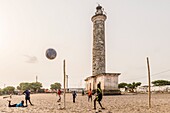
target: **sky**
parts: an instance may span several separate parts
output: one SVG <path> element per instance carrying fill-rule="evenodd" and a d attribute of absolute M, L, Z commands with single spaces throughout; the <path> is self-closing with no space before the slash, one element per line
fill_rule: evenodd
<path fill-rule="evenodd" d="M 124 82 L 128 83 L 135 82 L 141 82 L 143 86 L 148 83 L 147 76 L 147 65 L 146 60 L 147 56 L 149 59 L 151 74 L 151 81 L 157 80 L 159 79 L 170 80 L 170 30 L 170 0 L 0 0 L 0 52 L 1 50 L 0 59 L 0 88 L 3 88 L 7 86 L 17 86 L 22 82 L 36 82 L 36 76 L 38 76 L 38 81 L 42 83 L 44 88 L 50 88 L 50 84 L 57 82 L 63 84 L 63 60 L 66 59 L 66 73 L 68 76 L 69 87 L 85 87 L 84 79 L 92 75 L 92 50 L 93 28 L 91 18 L 95 13 L 97 4 L 100 4 L 106 13 L 107 17 L 105 24 L 106 57 L 106 73 L 122 73 L 119 77 L 119 83 Z M 45 53 L 48 48 L 52 48 L 56 50 L 57 56 L 53 61 L 46 58 Z"/>

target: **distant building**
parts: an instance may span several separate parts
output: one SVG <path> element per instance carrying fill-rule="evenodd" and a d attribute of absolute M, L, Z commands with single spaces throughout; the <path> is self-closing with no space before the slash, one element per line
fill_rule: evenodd
<path fill-rule="evenodd" d="M 170 92 L 170 85 L 166 85 L 164 86 L 151 86 L 151 92 Z M 148 86 L 141 86 L 137 87 L 136 91 L 139 92 L 144 92 L 144 93 L 148 92 Z"/>
<path fill-rule="evenodd" d="M 83 88 L 69 88 L 65 91 L 68 93 L 72 93 L 70 92 L 76 91 L 78 93 L 83 93 L 81 92 L 85 89 Z M 64 92 L 64 89 L 60 89 L 63 90 Z"/>
<path fill-rule="evenodd" d="M 99 4 L 96 8 L 96 10 L 95 14 L 91 19 L 93 23 L 93 51 L 92 56 L 93 54 L 92 67 L 92 76 L 88 77 L 85 79 L 86 83 L 86 90 L 89 90 L 90 88 L 94 91 L 95 91 L 99 82 L 101 83 L 101 89 L 103 90 L 103 94 L 105 95 L 120 94 L 120 90 L 118 88 L 118 76 L 122 73 L 105 73 L 105 21 L 107 17 L 104 13 L 103 9 Z"/>

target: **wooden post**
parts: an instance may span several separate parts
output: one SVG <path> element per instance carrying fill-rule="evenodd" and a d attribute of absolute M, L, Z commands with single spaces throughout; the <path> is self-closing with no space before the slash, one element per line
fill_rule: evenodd
<path fill-rule="evenodd" d="M 68 89 L 68 75 L 66 75 L 66 93 Z"/>
<path fill-rule="evenodd" d="M 65 85 L 65 78 L 66 74 L 65 69 L 65 59 L 63 62 L 63 67 L 64 71 L 63 69 L 64 73 L 64 110 L 65 108 L 65 92 L 66 94 Z"/>
<path fill-rule="evenodd" d="M 36 84 L 38 81 L 38 76 L 36 76 Z"/>
<path fill-rule="evenodd" d="M 151 108 L 151 95 L 150 82 L 150 69 L 149 62 L 149 58 L 147 56 L 147 61 L 148 73 L 148 86 L 149 84 L 148 89 L 148 96 L 149 108 Z"/>

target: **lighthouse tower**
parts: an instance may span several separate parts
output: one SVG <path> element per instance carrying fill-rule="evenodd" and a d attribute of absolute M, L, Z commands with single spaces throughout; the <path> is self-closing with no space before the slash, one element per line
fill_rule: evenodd
<path fill-rule="evenodd" d="M 105 21 L 107 17 L 104 13 L 103 9 L 99 4 L 96 8 L 96 10 L 95 14 L 91 19 L 93 23 L 93 37 L 92 60 L 92 75 L 88 77 L 85 79 L 86 83 L 86 90 L 92 89 L 93 92 L 95 92 L 97 88 L 97 84 L 100 83 L 101 87 L 102 90 L 104 95 L 111 95 L 120 94 L 120 90 L 118 88 L 118 76 L 122 73 L 106 73 L 105 54 Z"/>
<path fill-rule="evenodd" d="M 93 54 L 92 67 L 92 72 L 93 76 L 101 73 L 105 73 L 105 24 L 106 16 L 107 15 L 103 14 L 103 10 L 101 6 L 99 4 L 96 8 L 96 10 L 95 14 L 91 19 L 93 23 L 93 48 L 92 52 L 93 50 L 92 56 Z"/>

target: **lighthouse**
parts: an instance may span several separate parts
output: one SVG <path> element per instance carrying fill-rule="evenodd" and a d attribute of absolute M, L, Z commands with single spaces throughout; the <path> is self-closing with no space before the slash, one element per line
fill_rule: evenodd
<path fill-rule="evenodd" d="M 93 57 L 92 62 L 92 74 L 95 75 L 102 73 L 105 73 L 105 22 L 106 18 L 107 18 L 105 14 L 103 14 L 103 10 L 101 6 L 99 4 L 96 8 L 96 11 L 94 17 L 93 15 L 91 19 L 93 23 L 93 48 L 92 53 Z"/>
<path fill-rule="evenodd" d="M 105 43 L 105 22 L 107 18 L 106 14 L 105 14 L 103 9 L 102 6 L 98 5 L 96 8 L 95 16 L 94 14 L 91 19 L 93 23 L 93 35 L 92 42 L 93 40 L 92 55 L 92 75 L 88 77 L 85 79 L 86 85 L 86 90 L 92 89 L 93 92 L 95 92 L 97 88 L 97 84 L 100 83 L 101 87 L 102 90 L 104 95 L 109 95 L 120 94 L 120 90 L 118 88 L 118 76 L 122 73 L 106 73 L 106 66 Z"/>

